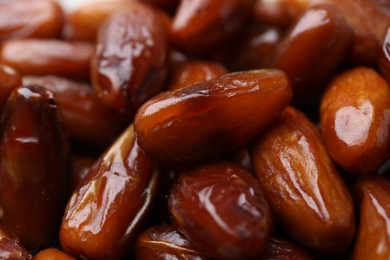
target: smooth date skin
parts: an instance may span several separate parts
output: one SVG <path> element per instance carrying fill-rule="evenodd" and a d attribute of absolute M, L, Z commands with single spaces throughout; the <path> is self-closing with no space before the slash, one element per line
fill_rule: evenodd
<path fill-rule="evenodd" d="M 70 176 L 68 167 L 69 163 L 69 149 L 64 130 L 61 123 L 59 109 L 53 93 L 39 86 L 23 86 L 14 90 L 11 94 L 4 109 L 1 120 L 0 137 L 0 203 L 1 213 L 0 220 L 3 225 L 18 237 L 23 245 L 30 249 L 38 249 L 50 245 L 56 238 L 68 195 L 68 181 Z"/>
<path fill-rule="evenodd" d="M 291 99 L 292 91 L 286 76 L 283 72 L 276 70 L 259 70 L 228 74 L 175 91 L 163 93 L 151 99 L 140 108 L 135 118 L 135 128 L 141 148 L 154 159 L 168 163 L 179 164 L 217 156 L 230 151 L 242 145 L 253 137 L 270 124 L 288 104 Z"/>
<path fill-rule="evenodd" d="M 1 64 L 0 65 L 0 113 L 2 112 L 6 102 L 9 96 L 13 90 L 22 85 L 22 80 L 21 76 L 18 72 L 11 68 L 5 65 Z"/>
<path fill-rule="evenodd" d="M 354 210 L 352 198 L 347 187 L 327 154 L 319 133 L 316 127 L 302 114 L 289 106 L 281 115 L 275 124 L 268 129 L 255 143 L 252 153 L 252 159 L 254 170 L 260 185 L 264 191 L 272 209 L 277 221 L 289 235 L 302 244 L 320 252 L 329 253 L 339 252 L 346 249 L 354 238 L 355 230 Z"/>
<path fill-rule="evenodd" d="M 341 166 L 350 173 L 359 176 L 373 173 L 390 157 L 390 137 L 389 133 L 390 125 L 390 85 L 373 69 L 365 67 L 358 67 L 347 71 L 336 77 L 329 85 L 322 99 L 320 109 L 320 116 L 322 132 L 326 147 L 331 157 Z"/>
<path fill-rule="evenodd" d="M 77 259 L 55 248 L 49 248 L 39 252 L 39 253 L 34 256 L 33 260 L 75 260 Z"/>
<path fill-rule="evenodd" d="M 237 164 L 228 162 L 216 162 L 201 165 L 182 171 L 177 182 L 173 187 L 168 200 L 168 206 L 174 222 L 180 231 L 202 252 L 212 257 L 223 259 L 245 259 L 260 254 L 265 248 L 273 231 L 273 221 L 268 204 L 255 178 L 247 171 Z"/>
<path fill-rule="evenodd" d="M 113 144 L 95 163 L 88 174 L 73 193 L 67 205 L 60 230 L 60 242 L 63 249 L 75 256 L 79 257 L 83 256 L 89 259 L 117 259 L 123 257 L 130 245 L 134 240 L 139 228 L 147 213 L 154 196 L 157 191 L 158 171 L 152 162 L 139 147 L 134 134 L 133 128 L 131 124 Z"/>

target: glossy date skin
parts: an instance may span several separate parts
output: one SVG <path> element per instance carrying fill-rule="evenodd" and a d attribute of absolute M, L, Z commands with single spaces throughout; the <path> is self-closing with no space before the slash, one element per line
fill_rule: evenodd
<path fill-rule="evenodd" d="M 336 77 L 329 85 L 322 99 L 320 110 L 320 115 L 323 138 L 328 151 L 331 157 L 341 166 L 350 173 L 359 176 L 373 173 L 390 157 L 390 148 L 389 144 L 390 140 L 389 132 L 390 126 L 390 89 L 389 85 L 375 70 L 365 67 L 359 67 L 347 71 Z"/>
<path fill-rule="evenodd" d="M 77 259 L 67 254 L 66 253 L 54 248 L 49 248 L 39 252 L 38 254 L 34 256 L 33 260 L 75 260 Z"/>
<path fill-rule="evenodd" d="M 315 250 L 326 253 L 338 252 L 346 249 L 353 239 L 355 231 L 354 210 L 351 196 L 344 182 L 326 152 L 319 133 L 315 126 L 302 114 L 292 107 L 288 107 L 281 115 L 277 122 L 271 127 L 255 142 L 252 154 L 252 159 L 254 170 L 260 185 L 263 189 L 278 222 L 289 235 L 299 242 Z"/>
<path fill-rule="evenodd" d="M 3 109 L 8 98 L 11 92 L 18 87 L 22 85 L 22 79 L 19 73 L 17 72 L 13 69 L 5 65 L 1 64 L 0 65 L 0 111 L 3 111 Z"/>
<path fill-rule="evenodd" d="M 0 258 L 4 259 L 13 260 L 30 260 L 33 258 L 31 254 L 19 243 L 19 239 L 14 235 L 8 231 L 2 226 L 0 226 Z"/>
<path fill-rule="evenodd" d="M 258 255 L 264 250 L 273 231 L 273 221 L 268 204 L 255 178 L 243 168 L 234 163 L 226 162 L 219 162 L 199 165 L 181 172 L 178 180 L 174 185 L 168 200 L 168 206 L 174 222 L 180 231 L 201 251 L 212 257 L 223 259 L 244 259 Z"/>
<path fill-rule="evenodd" d="M 93 57 L 91 65 L 91 78 L 93 86 L 104 104 L 111 109 L 117 111 L 129 111 L 134 113 L 147 100 L 161 91 L 167 72 L 167 55 L 168 49 L 166 32 L 160 15 L 148 6 L 140 4 L 134 4 L 133 8 L 110 17 L 100 28 L 98 33 L 96 50 Z"/>
<path fill-rule="evenodd" d="M 7 102 L 2 115 L 0 134 L 0 207 L 2 213 L 0 217 L 1 223 L 19 238 L 22 244 L 30 249 L 38 249 L 51 244 L 57 235 L 58 229 L 65 206 L 68 193 L 68 185 L 69 173 L 68 169 L 69 159 L 69 153 L 64 131 L 61 124 L 59 111 L 53 93 L 39 86 L 22 86 L 13 91 Z"/>
<path fill-rule="evenodd" d="M 257 259 L 264 260 L 315 260 L 314 256 L 310 254 L 307 250 L 295 243 L 286 239 L 278 237 L 271 237 L 271 238 L 265 250 Z"/>
<path fill-rule="evenodd" d="M 390 182 L 385 176 L 366 176 L 354 184 L 353 189 L 353 194 L 356 201 L 360 208 L 360 222 L 355 244 L 353 254 L 351 259 L 389 259 L 390 255 L 390 233 L 388 227 L 390 219 Z"/>
<path fill-rule="evenodd" d="M 68 42 L 52 39 L 23 39 L 21 40 L 12 40 L 4 42 L 1 48 L 0 57 L 1 62 L 15 69 L 22 75 L 43 75 L 50 74 L 59 76 L 83 79 L 89 77 L 90 63 L 94 48 L 92 44 L 81 42 Z"/>
<path fill-rule="evenodd" d="M 166 163 L 179 164 L 217 156 L 237 148 L 253 137 L 270 124 L 288 104 L 291 99 L 292 91 L 286 76 L 283 72 L 276 70 L 259 70 L 228 74 L 175 91 L 163 93 L 151 99 L 140 108 L 135 118 L 135 128 L 141 148 L 153 158 Z"/>
<path fill-rule="evenodd" d="M 60 231 L 60 242 L 65 251 L 77 257 L 83 256 L 89 259 L 117 259 L 124 256 L 129 246 L 134 240 L 139 228 L 149 209 L 152 200 L 157 190 L 158 172 L 152 162 L 139 147 L 134 135 L 133 127 L 131 124 L 115 142 L 95 163 L 88 174 L 72 195 L 65 211 Z"/>

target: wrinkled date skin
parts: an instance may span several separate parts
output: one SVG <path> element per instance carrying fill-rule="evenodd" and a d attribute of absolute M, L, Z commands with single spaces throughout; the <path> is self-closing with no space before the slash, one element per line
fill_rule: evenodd
<path fill-rule="evenodd" d="M 264 252 L 256 259 L 265 260 L 314 260 L 315 258 L 308 251 L 297 244 L 286 239 L 281 238 L 277 237 L 271 237 L 271 238 Z"/>
<path fill-rule="evenodd" d="M 0 64 L 0 113 L 2 111 L 9 96 L 13 90 L 22 85 L 22 79 L 19 73 L 17 72 L 13 69 L 7 66 Z"/>
<path fill-rule="evenodd" d="M 355 231 L 355 227 L 353 201 L 347 188 L 326 152 L 317 129 L 305 116 L 293 108 L 289 106 L 281 115 L 277 122 L 271 127 L 255 142 L 252 154 L 252 160 L 255 172 L 260 184 L 264 191 L 279 224 L 297 241 L 313 249 L 326 253 L 330 253 L 344 250 L 352 242 Z"/>
<path fill-rule="evenodd" d="M 292 91 L 286 76 L 283 72 L 276 70 L 258 70 L 254 71 L 232 73 L 175 91 L 163 93 L 151 99 L 140 108 L 135 118 L 135 128 L 140 145 L 145 152 L 157 160 L 169 163 L 183 163 L 219 155 L 237 148 L 245 143 L 270 124 L 288 104 L 291 99 Z"/>
<path fill-rule="evenodd" d="M 69 153 L 64 132 L 60 120 L 60 116 L 53 93 L 39 86 L 22 86 L 13 91 L 7 102 L 2 115 L 0 134 L 0 202 L 1 215 L 0 219 L 2 224 L 19 238 L 22 244 L 31 249 L 39 249 L 52 243 L 57 235 L 58 229 L 66 203 L 68 188 L 69 171 L 67 166 L 69 162 Z"/>
<path fill-rule="evenodd" d="M 37 84 L 43 86 L 53 92 L 56 96 L 61 107 L 62 116 L 64 125 L 71 138 L 80 142 L 91 144 L 97 147 L 105 148 L 114 141 L 114 140 L 126 127 L 130 120 L 123 115 L 115 114 L 102 104 L 94 91 L 89 85 L 80 83 L 75 81 L 60 77 L 52 76 L 26 76 L 22 78 L 24 84 Z"/>
<path fill-rule="evenodd" d="M 20 245 L 19 240 L 16 236 L 7 231 L 3 226 L 0 226 L 0 256 L 2 259 L 17 260 L 29 260 L 33 258 L 31 254 L 22 246 Z"/>
<path fill-rule="evenodd" d="M 61 32 L 64 23 L 62 11 L 59 5 L 55 1 L 41 0 L 22 0 L 14 1 L 0 1 L 0 41 L 17 38 L 54 38 L 59 36 Z"/>
<path fill-rule="evenodd" d="M 181 172 L 179 179 L 173 187 L 168 200 L 168 206 L 174 222 L 183 233 L 200 251 L 221 259 L 243 259 L 257 255 L 264 250 L 273 231 L 273 221 L 269 206 L 255 178 L 243 168 L 233 163 L 223 162 L 201 165 Z"/>
<path fill-rule="evenodd" d="M 167 72 L 167 52 L 168 50 L 166 32 L 161 17 L 152 9 L 144 5 L 138 4 L 134 4 L 133 8 L 125 12 L 118 13 L 107 20 L 100 28 L 98 33 L 96 50 L 92 60 L 91 71 L 91 78 L 94 88 L 104 104 L 113 110 L 120 111 L 124 110 L 134 112 L 146 101 L 153 96 L 159 93 L 162 88 Z"/>
<path fill-rule="evenodd" d="M 322 132 L 326 147 L 331 157 L 341 166 L 349 172 L 356 175 L 361 175 L 374 173 L 390 156 L 390 148 L 389 144 L 390 140 L 389 132 L 390 126 L 390 88 L 386 81 L 373 69 L 364 67 L 358 67 L 345 72 L 334 79 L 330 84 L 323 97 L 320 108 L 320 113 Z"/>
<path fill-rule="evenodd" d="M 187 53 L 201 53 L 210 49 L 228 40 L 238 32 L 244 25 L 250 15 L 251 9 L 255 1 L 251 0 L 182 0 L 174 17 L 170 36 L 172 43 L 179 49 Z"/>
<path fill-rule="evenodd" d="M 172 225 L 161 225 L 149 229 L 140 234 L 137 240 L 135 247 L 135 251 L 136 259 L 189 259 L 206 260 L 211 258 L 206 256 L 193 245 L 177 228 Z"/>
<path fill-rule="evenodd" d="M 90 62 L 94 49 L 92 44 L 81 42 L 67 42 L 59 40 L 49 39 L 24 39 L 22 40 L 12 40 L 4 42 L 1 48 L 0 57 L 1 62 L 13 68 L 23 75 L 44 75 L 49 74 L 67 77 L 86 79 L 89 75 L 90 67 Z"/>
<path fill-rule="evenodd" d="M 65 251 L 75 256 L 81 256 L 91 259 L 117 259 L 123 256 L 134 239 L 140 225 L 150 207 L 151 202 L 157 190 L 158 172 L 150 160 L 139 147 L 134 136 L 133 126 L 131 124 L 115 142 L 95 163 L 86 177 L 74 192 L 69 201 L 63 219 L 60 231 L 60 242 Z"/>
<path fill-rule="evenodd" d="M 325 83 L 342 60 L 352 43 L 353 37 L 353 32 L 340 11 L 334 7 L 327 5 L 321 5 L 309 9 L 294 23 L 281 41 L 270 55 L 271 56 L 265 67 L 270 67 L 282 70 L 287 74 L 292 83 L 294 91 L 293 101 L 298 106 L 302 106 L 306 105 L 310 102 L 316 101 L 315 98 L 319 96 L 325 86 Z"/>
<path fill-rule="evenodd" d="M 66 253 L 54 248 L 49 248 L 39 252 L 37 255 L 35 255 L 33 259 L 36 260 L 75 260 L 77 259 L 67 254 Z"/>
<path fill-rule="evenodd" d="M 390 258 L 390 233 L 389 229 L 390 215 L 390 182 L 386 177 L 380 176 L 368 176 L 363 178 L 354 184 L 353 191 L 354 196 L 357 202 L 360 206 L 360 222 L 353 253 L 352 259 L 358 260 L 359 259 L 381 259 L 385 260 Z"/>

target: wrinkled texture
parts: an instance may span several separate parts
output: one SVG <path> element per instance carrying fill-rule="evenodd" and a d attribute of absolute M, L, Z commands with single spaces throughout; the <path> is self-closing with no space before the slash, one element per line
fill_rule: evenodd
<path fill-rule="evenodd" d="M 135 118 L 135 128 L 141 148 L 153 158 L 168 163 L 183 163 L 217 156 L 237 148 L 249 140 L 270 124 L 288 104 L 292 95 L 291 87 L 284 73 L 276 70 L 259 70 L 228 74 L 175 91 L 163 93 L 151 99 L 140 108 Z"/>
<path fill-rule="evenodd" d="M 7 231 L 3 226 L 0 226 L 0 258 L 2 259 L 13 260 L 28 260 L 32 259 L 32 255 L 22 246 L 20 245 L 19 240 L 16 236 Z"/>
<path fill-rule="evenodd" d="M 277 122 L 264 133 L 255 143 L 252 153 L 252 159 L 254 170 L 260 185 L 263 189 L 278 222 L 288 234 L 302 244 L 319 251 L 329 253 L 345 250 L 352 241 L 355 233 L 354 211 L 352 199 L 344 182 L 326 152 L 319 133 L 315 126 L 302 114 L 289 106 L 281 115 Z"/>

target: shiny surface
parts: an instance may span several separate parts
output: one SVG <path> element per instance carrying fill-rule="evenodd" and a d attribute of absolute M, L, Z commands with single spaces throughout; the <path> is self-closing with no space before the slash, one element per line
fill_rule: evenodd
<path fill-rule="evenodd" d="M 345 250 L 352 241 L 355 232 L 354 211 L 351 197 L 345 184 L 326 152 L 317 129 L 305 116 L 293 108 L 289 106 L 282 114 L 278 121 L 261 136 L 254 146 L 252 157 L 255 173 L 264 191 L 277 220 L 288 234 L 302 244 L 322 252 L 330 253 Z"/>
<path fill-rule="evenodd" d="M 84 78 L 88 77 L 90 68 L 90 61 L 94 48 L 92 44 L 81 42 L 68 42 L 52 39 L 24 39 L 22 40 L 12 40 L 4 42 L 1 49 L 0 56 L 1 62 L 13 68 L 23 75 L 43 75 L 50 74 L 67 77 L 80 78 Z"/>
<path fill-rule="evenodd" d="M 243 168 L 234 163 L 224 162 L 217 162 L 203 165 L 199 165 L 191 169 L 185 170 L 181 173 L 177 182 L 174 186 L 168 200 L 168 205 L 174 222 L 185 236 L 189 238 L 200 251 L 221 259 L 243 259 L 257 255 L 264 250 L 273 231 L 273 222 L 269 206 L 256 180 Z"/>
<path fill-rule="evenodd" d="M 160 161 L 171 163 L 181 163 L 219 155 L 232 150 L 243 144 L 270 124 L 287 105 L 291 99 L 292 91 L 284 73 L 276 70 L 259 70 L 227 74 L 223 76 L 176 91 L 163 93 L 153 98 L 141 107 L 135 118 L 135 129 L 141 146 L 147 154 Z"/>
<path fill-rule="evenodd" d="M 356 201 L 360 207 L 360 222 L 353 253 L 352 259 L 377 259 L 379 260 L 390 259 L 390 182 L 386 177 L 380 176 L 369 176 L 364 178 L 363 178 L 354 184 L 353 190 Z"/>
<path fill-rule="evenodd" d="M 17 72 L 13 69 L 7 66 L 0 64 L 0 114 L 3 109 L 6 102 L 11 92 L 18 87 L 22 85 L 22 79 L 19 73 Z"/>
<path fill-rule="evenodd" d="M 119 13 L 111 17 L 100 27 L 97 39 L 96 49 L 91 66 L 91 78 L 94 88 L 104 104 L 116 111 L 126 110 L 134 112 L 147 100 L 161 91 L 165 78 L 167 70 L 167 53 L 168 49 L 165 29 L 160 16 L 152 9 L 144 5 L 138 4 L 130 10 Z"/>
<path fill-rule="evenodd" d="M 94 259 L 116 259 L 121 257 L 125 254 L 146 214 L 156 192 L 158 172 L 152 163 L 139 147 L 135 139 L 132 125 L 130 125 L 115 142 L 95 163 L 86 177 L 73 193 L 66 208 L 60 231 L 60 242 L 65 251 L 77 256 L 82 256 Z"/>
<path fill-rule="evenodd" d="M 382 44 L 382 48 L 380 49 L 379 56 L 379 68 L 382 74 L 390 85 L 390 23 L 385 36 Z"/>
<path fill-rule="evenodd" d="M 34 256 L 33 260 L 75 260 L 77 259 L 67 254 L 66 253 L 54 248 L 49 248 L 39 252 L 38 254 Z"/>
<path fill-rule="evenodd" d="M 3 226 L 0 226 L 0 258 L 2 259 L 13 260 L 28 260 L 32 259 L 32 255 L 22 246 L 20 245 L 19 240 L 16 236 L 12 234 L 5 230 Z"/>
<path fill-rule="evenodd" d="M 321 124 L 324 141 L 330 156 L 341 166 L 349 172 L 356 175 L 361 175 L 374 173 L 390 156 L 390 149 L 389 145 L 390 139 L 389 133 L 390 127 L 390 93 L 389 86 L 383 78 L 373 69 L 364 67 L 360 67 L 346 71 L 334 79 L 329 85 L 322 99 L 320 110 Z"/>
<path fill-rule="evenodd" d="M 5 227 L 18 236 L 22 244 L 30 249 L 39 249 L 52 243 L 57 236 L 58 228 L 66 203 L 68 188 L 69 168 L 68 148 L 61 122 L 56 100 L 51 92 L 39 86 L 26 86 L 15 89 L 12 93 L 5 106 L 1 120 L 0 139 L 0 221 Z"/>
<path fill-rule="evenodd" d="M 271 238 L 264 252 L 256 259 L 263 260 L 315 260 L 314 256 L 307 250 L 295 243 L 286 239 L 277 237 L 271 237 Z"/>

